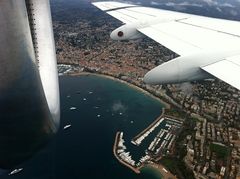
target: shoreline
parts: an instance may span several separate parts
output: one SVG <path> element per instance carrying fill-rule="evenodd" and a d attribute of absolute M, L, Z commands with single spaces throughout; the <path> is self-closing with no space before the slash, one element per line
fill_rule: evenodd
<path fill-rule="evenodd" d="M 113 76 L 104 74 L 87 72 L 81 72 L 77 73 L 73 73 L 65 74 L 63 75 L 76 76 L 89 76 L 89 75 L 106 78 L 112 80 L 117 81 L 137 90 L 142 93 L 161 103 L 162 107 L 162 111 L 160 115 L 153 123 L 156 123 L 159 119 L 165 115 L 165 108 L 169 109 L 171 105 L 158 97 L 154 95 L 148 91 L 142 88 L 131 83 L 118 78 Z M 162 170 L 163 166 L 156 163 L 150 163 L 144 164 L 136 168 L 132 166 L 121 160 L 118 156 L 116 152 L 116 145 L 118 141 L 118 138 L 120 134 L 119 130 L 116 134 L 113 147 L 113 153 L 115 157 L 120 163 L 128 168 L 134 172 L 134 173 L 139 174 L 141 173 L 141 169 L 142 169 L 146 167 L 150 167 L 156 171 L 161 176 L 166 176 L 166 174 L 164 170 Z M 170 175 L 176 177 L 176 176 L 170 174 Z M 161 166 L 161 170 L 160 168 L 159 166 Z M 151 123 L 150 127 L 152 125 Z M 138 133 L 137 137 L 139 135 Z M 136 138 L 136 137 L 137 136 L 133 137 Z M 168 173 L 167 176 L 169 175 Z"/>
<path fill-rule="evenodd" d="M 145 166 L 145 167 L 149 167 L 156 170 L 156 172 L 158 172 L 161 176 L 163 179 L 168 178 L 172 179 L 176 179 L 178 178 L 169 171 L 161 164 L 154 163 L 150 163 L 146 165 Z"/>
<path fill-rule="evenodd" d="M 149 92 L 142 88 L 133 84 L 123 80 L 109 75 L 96 73 L 85 72 L 82 72 L 78 73 L 68 74 L 66 75 L 73 76 L 87 76 L 89 75 L 98 76 L 109 79 L 120 82 L 121 83 L 126 84 L 126 85 L 135 89 L 156 100 L 162 104 L 163 106 L 163 108 L 170 109 L 170 104 L 164 101 L 158 97 Z"/>
<path fill-rule="evenodd" d="M 148 170 L 149 172 L 149 169 L 152 175 L 153 173 L 153 175 L 158 177 L 160 179 L 165 179 L 163 175 L 159 169 L 153 166 L 152 165 L 154 164 L 149 164 L 151 163 L 147 164 L 141 168 L 141 172 Z"/>

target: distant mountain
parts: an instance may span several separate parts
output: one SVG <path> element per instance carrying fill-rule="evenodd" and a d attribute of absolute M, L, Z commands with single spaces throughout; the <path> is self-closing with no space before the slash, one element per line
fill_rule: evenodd
<path fill-rule="evenodd" d="M 129 3 L 142 5 L 171 10 L 183 12 L 200 15 L 213 17 L 234 20 L 240 20 L 240 0 L 91 0 L 95 2 L 98 1 L 115 1 Z M 51 0 L 51 3 L 54 4 L 61 5 L 66 4 L 64 5 L 72 6 L 77 5 L 75 6 L 90 7 L 91 5 L 91 1 L 89 0 Z"/>
<path fill-rule="evenodd" d="M 120 0 L 117 2 L 125 2 L 142 5 L 160 8 L 177 11 L 190 13 L 207 16 L 215 17 L 234 20 L 240 20 L 240 0 L 124 0 Z"/>

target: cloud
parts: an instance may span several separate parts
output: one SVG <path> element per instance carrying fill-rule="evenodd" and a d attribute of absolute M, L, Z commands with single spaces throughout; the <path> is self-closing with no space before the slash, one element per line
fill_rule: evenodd
<path fill-rule="evenodd" d="M 184 9 L 183 5 L 184 6 L 188 6 L 197 7 L 203 7 L 203 5 L 202 4 L 192 3 L 186 1 L 179 3 L 169 2 L 164 5 L 169 6 L 176 8 L 177 9 Z"/>
<path fill-rule="evenodd" d="M 222 7 L 228 7 L 232 8 L 236 7 L 231 4 L 227 3 L 223 3 L 223 4 L 218 5 Z"/>
<path fill-rule="evenodd" d="M 172 2 L 168 2 L 167 1 L 166 6 L 175 6 L 176 4 Z"/>
<path fill-rule="evenodd" d="M 141 5 L 142 5 L 142 2 L 139 1 L 134 4 Z"/>
<path fill-rule="evenodd" d="M 201 0 L 206 3 L 210 6 L 217 6 L 218 4 L 218 2 L 214 0 Z"/>
<path fill-rule="evenodd" d="M 220 12 L 222 12 L 222 9 L 218 7 L 215 9 Z"/>
<path fill-rule="evenodd" d="M 214 6 L 225 7 L 234 8 L 235 6 L 234 5 L 227 2 L 222 2 L 222 3 L 218 1 L 214 0 L 201 0 L 206 3 L 210 6 Z"/>
<path fill-rule="evenodd" d="M 191 3 L 186 1 L 181 3 L 180 3 L 177 5 L 186 6 L 190 6 L 199 7 L 203 7 L 203 5 L 195 3 Z"/>
<path fill-rule="evenodd" d="M 236 16 L 238 15 L 238 12 L 235 10 L 231 10 L 230 13 L 231 15 Z"/>
<path fill-rule="evenodd" d="M 152 0 L 150 4 L 153 5 L 160 5 L 160 3 L 153 1 Z"/>
<path fill-rule="evenodd" d="M 114 102 L 112 106 L 112 111 L 115 112 L 124 112 L 128 109 L 127 108 L 121 101 L 116 101 L 118 102 Z"/>
<path fill-rule="evenodd" d="M 189 82 L 184 82 L 186 83 L 179 84 L 179 88 L 182 92 L 183 91 L 184 94 L 188 95 L 189 93 L 189 95 L 193 93 L 193 91 L 192 87 L 193 87 L 191 83 Z"/>

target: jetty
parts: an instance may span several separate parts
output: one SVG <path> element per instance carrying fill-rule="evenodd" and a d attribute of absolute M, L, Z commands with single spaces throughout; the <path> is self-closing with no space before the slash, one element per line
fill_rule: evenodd
<path fill-rule="evenodd" d="M 121 135 L 124 133 L 120 132 L 117 132 L 115 138 L 114 146 L 113 147 L 113 151 L 114 155 L 120 163 L 127 167 L 133 171 L 137 174 L 141 173 L 140 172 L 140 168 L 136 167 L 134 163 L 135 163 L 131 158 L 131 156 L 129 156 L 129 152 L 124 152 L 123 148 L 127 149 L 124 147 L 120 147 L 122 148 L 120 149 L 119 148 L 119 143 L 121 146 L 124 141 L 120 141 L 123 139 L 121 139 Z M 121 153 L 118 152 L 121 151 Z M 126 155 L 123 155 L 124 154 Z"/>
<path fill-rule="evenodd" d="M 159 125 L 160 125 L 160 123 L 164 120 L 165 108 L 162 109 L 162 114 L 154 121 L 146 128 L 133 138 L 131 142 L 133 144 L 139 146 L 144 139 Z"/>

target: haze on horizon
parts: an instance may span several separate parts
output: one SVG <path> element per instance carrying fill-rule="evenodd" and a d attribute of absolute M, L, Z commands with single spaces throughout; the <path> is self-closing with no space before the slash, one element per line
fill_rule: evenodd
<path fill-rule="evenodd" d="M 227 19 L 232 20 L 240 20 L 240 0 L 169 0 L 135 0 L 113 0 L 115 1 L 129 3 L 160 8 L 164 9 L 171 10 L 188 13 L 219 18 Z M 112 0 L 92 0 L 94 1 L 86 0 L 52 0 L 51 4 L 52 3 L 62 2 L 71 3 L 76 3 L 82 6 L 90 5 L 92 3 L 90 2 L 107 1 L 114 1 Z"/>

